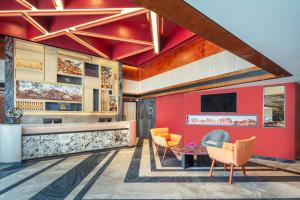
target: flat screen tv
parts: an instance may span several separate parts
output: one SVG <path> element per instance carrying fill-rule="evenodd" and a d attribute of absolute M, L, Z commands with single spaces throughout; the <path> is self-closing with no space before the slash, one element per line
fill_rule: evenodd
<path fill-rule="evenodd" d="M 201 112 L 236 112 L 237 108 L 237 94 L 235 93 L 221 93 L 223 94 L 218 94 L 202 95 L 201 98 Z"/>

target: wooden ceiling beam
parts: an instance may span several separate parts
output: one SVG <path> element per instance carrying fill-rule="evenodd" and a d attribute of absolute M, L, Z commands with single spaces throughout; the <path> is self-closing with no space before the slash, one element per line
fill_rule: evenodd
<path fill-rule="evenodd" d="M 146 8 L 187 29 L 210 41 L 223 48 L 244 59 L 268 72 L 275 75 L 279 77 L 290 76 L 291 74 L 287 71 L 259 52 L 232 34 L 216 23 L 200 12 L 181 0 L 131 0 L 138 5 Z"/>

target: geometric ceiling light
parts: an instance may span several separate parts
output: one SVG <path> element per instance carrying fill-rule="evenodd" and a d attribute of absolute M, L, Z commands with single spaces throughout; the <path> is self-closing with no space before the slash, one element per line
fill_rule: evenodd
<path fill-rule="evenodd" d="M 32 4 L 25 0 L 16 0 L 17 2 L 26 8 L 30 10 L 37 10 L 37 8 L 32 5 Z"/>
<path fill-rule="evenodd" d="M 0 4 L 0 24 L 4 24 L 0 30 L 0 34 L 10 35 L 29 40 L 76 51 L 83 51 L 78 44 L 85 47 L 90 50 L 91 54 L 96 54 L 109 59 L 114 59 L 130 65 L 137 65 L 153 58 L 162 51 L 167 50 L 196 35 L 166 19 L 163 24 L 161 19 L 157 14 L 135 4 L 130 0 L 114 1 L 104 0 L 100 5 L 98 0 L 10 0 L 5 0 L 5 4 Z M 64 37 L 67 37 L 68 41 L 64 43 Z M 72 42 L 76 42 L 76 45 L 72 46 Z M 183 34 L 177 35 L 183 31 Z M 16 32 L 20 32 L 19 36 Z M 162 45 L 164 46 L 160 46 L 160 40 Z"/>
<path fill-rule="evenodd" d="M 159 23 L 158 19 L 158 15 L 155 13 L 151 11 L 150 12 L 151 25 L 152 37 L 154 46 L 154 50 L 155 54 L 159 53 L 159 27 L 158 23 Z"/>

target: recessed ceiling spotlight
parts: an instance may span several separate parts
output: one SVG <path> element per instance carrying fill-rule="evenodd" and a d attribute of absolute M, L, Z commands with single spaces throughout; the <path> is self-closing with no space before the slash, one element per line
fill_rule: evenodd
<path fill-rule="evenodd" d="M 54 4 L 56 8 L 56 10 L 63 10 L 64 8 L 64 6 L 62 0 L 53 0 L 54 2 Z"/>

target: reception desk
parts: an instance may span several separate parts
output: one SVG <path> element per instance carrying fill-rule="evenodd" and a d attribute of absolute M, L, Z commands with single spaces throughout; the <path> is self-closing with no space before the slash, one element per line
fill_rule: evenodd
<path fill-rule="evenodd" d="M 120 122 L 96 123 L 78 123 L 56 124 L 21 124 L 22 149 L 22 160 L 69 154 L 110 148 L 126 146 L 135 146 L 136 130 L 136 121 L 122 121 Z"/>

